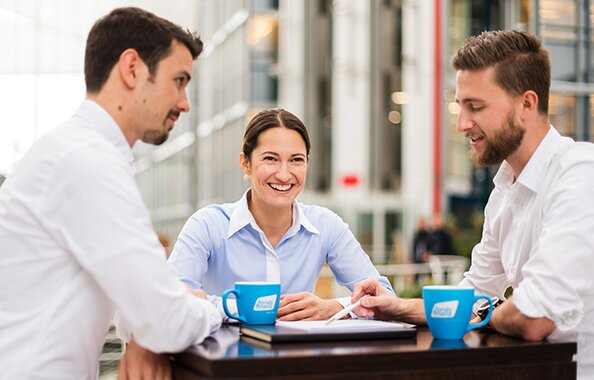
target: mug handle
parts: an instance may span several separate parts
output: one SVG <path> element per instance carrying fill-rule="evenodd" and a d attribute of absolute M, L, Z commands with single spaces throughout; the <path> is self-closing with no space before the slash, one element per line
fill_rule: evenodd
<path fill-rule="evenodd" d="M 466 330 L 467 331 L 469 331 L 478 328 L 484 327 L 490 320 L 493 309 L 493 303 L 491 297 L 484 295 L 481 294 L 474 297 L 474 301 L 473 304 L 480 299 L 486 299 L 489 303 L 489 311 L 486 317 L 482 322 L 475 324 L 469 324 Z"/>
<path fill-rule="evenodd" d="M 232 293 L 235 295 L 236 299 L 239 298 L 239 291 L 235 289 L 229 289 L 224 292 L 222 296 L 222 305 L 225 312 L 228 317 L 238 320 L 243 323 L 247 323 L 246 319 L 245 318 L 238 315 L 235 315 L 230 312 L 227 306 L 227 301 L 228 295 Z"/>

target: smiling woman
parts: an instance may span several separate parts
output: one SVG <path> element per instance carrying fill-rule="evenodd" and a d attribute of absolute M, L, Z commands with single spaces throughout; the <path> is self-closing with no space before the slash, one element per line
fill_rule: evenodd
<path fill-rule="evenodd" d="M 368 277 L 378 278 L 387 289 L 392 290 L 386 278 L 381 277 L 346 224 L 333 212 L 323 207 L 304 204 L 295 200 L 305 185 L 309 160 L 310 141 L 306 128 L 296 116 L 283 109 L 270 109 L 258 113 L 247 126 L 238 165 L 252 185 L 238 202 L 204 207 L 190 217 L 179 236 L 169 260 L 184 282 L 193 288 L 204 289 L 211 300 L 220 307 L 220 296 L 227 289 L 233 288 L 236 281 L 268 281 L 281 283 L 281 298 L 278 318 L 285 320 L 327 319 L 350 302 L 350 297 L 339 300 L 323 300 L 312 293 L 323 265 L 327 262 L 338 283 L 352 290 L 356 283 Z"/>

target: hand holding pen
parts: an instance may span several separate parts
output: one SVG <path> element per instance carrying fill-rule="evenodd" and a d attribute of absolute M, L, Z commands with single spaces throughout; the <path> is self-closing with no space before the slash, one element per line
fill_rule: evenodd
<path fill-rule="evenodd" d="M 355 313 L 362 317 L 389 320 L 394 319 L 393 312 L 395 312 L 394 307 L 398 299 L 393 293 L 388 290 L 375 278 L 368 278 L 355 285 L 352 295 L 351 303 L 360 306 Z"/>
<path fill-rule="evenodd" d="M 342 318 L 359 306 L 360 306 L 361 302 L 360 298 L 358 301 L 349 305 L 334 315 L 329 319 L 326 321 L 325 325 L 327 325 L 337 320 Z"/>
<path fill-rule="evenodd" d="M 384 320 L 394 320 L 414 324 L 426 324 L 423 302 L 422 298 L 399 298 L 381 285 L 377 279 L 373 278 L 368 278 L 355 285 L 353 292 L 351 302 L 355 303 L 361 299 L 360 307 L 356 309 L 356 314 L 362 317 Z"/>

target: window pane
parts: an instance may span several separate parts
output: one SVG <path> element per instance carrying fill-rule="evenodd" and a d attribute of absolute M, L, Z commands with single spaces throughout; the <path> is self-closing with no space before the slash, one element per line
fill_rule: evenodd
<path fill-rule="evenodd" d="M 0 114 L 4 117 L 4 122 L 0 124 L 0 173 L 9 172 L 12 166 L 29 148 L 35 140 L 49 130 L 65 121 L 75 112 L 78 105 L 84 98 L 84 83 L 82 74 L 44 74 L 38 75 L 27 74 L 23 75 L 0 75 Z"/>
<path fill-rule="evenodd" d="M 30 108 L 31 104 L 30 101 L 22 101 L 26 99 L 30 100 L 35 88 L 35 75 L 1 75 L 0 80 L 0 113 L 3 117 L 3 121 L 0 125 L 0 173 L 6 173 L 10 170 L 12 166 L 22 155 L 28 148 L 33 139 L 33 127 L 35 123 L 35 117 Z"/>
<path fill-rule="evenodd" d="M 373 244 L 373 214 L 364 212 L 360 212 L 357 216 L 357 238 L 366 252 L 371 252 Z"/>
<path fill-rule="evenodd" d="M 577 26 L 576 5 L 575 1 L 541 0 L 539 4 L 539 14 L 541 25 L 541 34 L 544 39 L 549 40 L 568 40 L 575 41 L 577 36 Z"/>
<path fill-rule="evenodd" d="M 554 127 L 563 135 L 576 139 L 575 120 L 574 116 L 575 112 L 575 98 L 572 96 L 559 95 L 555 94 L 551 94 L 549 104 L 549 112 L 550 120 Z"/>
<path fill-rule="evenodd" d="M 590 95 L 590 110 L 589 108 L 590 116 L 590 123 L 589 136 L 589 140 L 594 143 L 594 95 Z"/>

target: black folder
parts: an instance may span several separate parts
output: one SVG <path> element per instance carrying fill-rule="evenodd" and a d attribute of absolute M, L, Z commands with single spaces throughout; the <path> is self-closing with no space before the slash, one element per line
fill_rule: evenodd
<path fill-rule="evenodd" d="M 243 335 L 271 343 L 284 342 L 327 341 L 365 340 L 380 339 L 387 339 L 410 338 L 416 336 L 416 327 L 412 325 L 397 323 L 384 322 L 375 326 L 369 326 L 362 324 L 360 328 L 352 325 L 341 327 L 341 321 L 334 321 L 332 328 L 325 329 L 305 330 L 284 325 L 286 324 L 266 325 L 241 325 L 240 332 Z"/>

